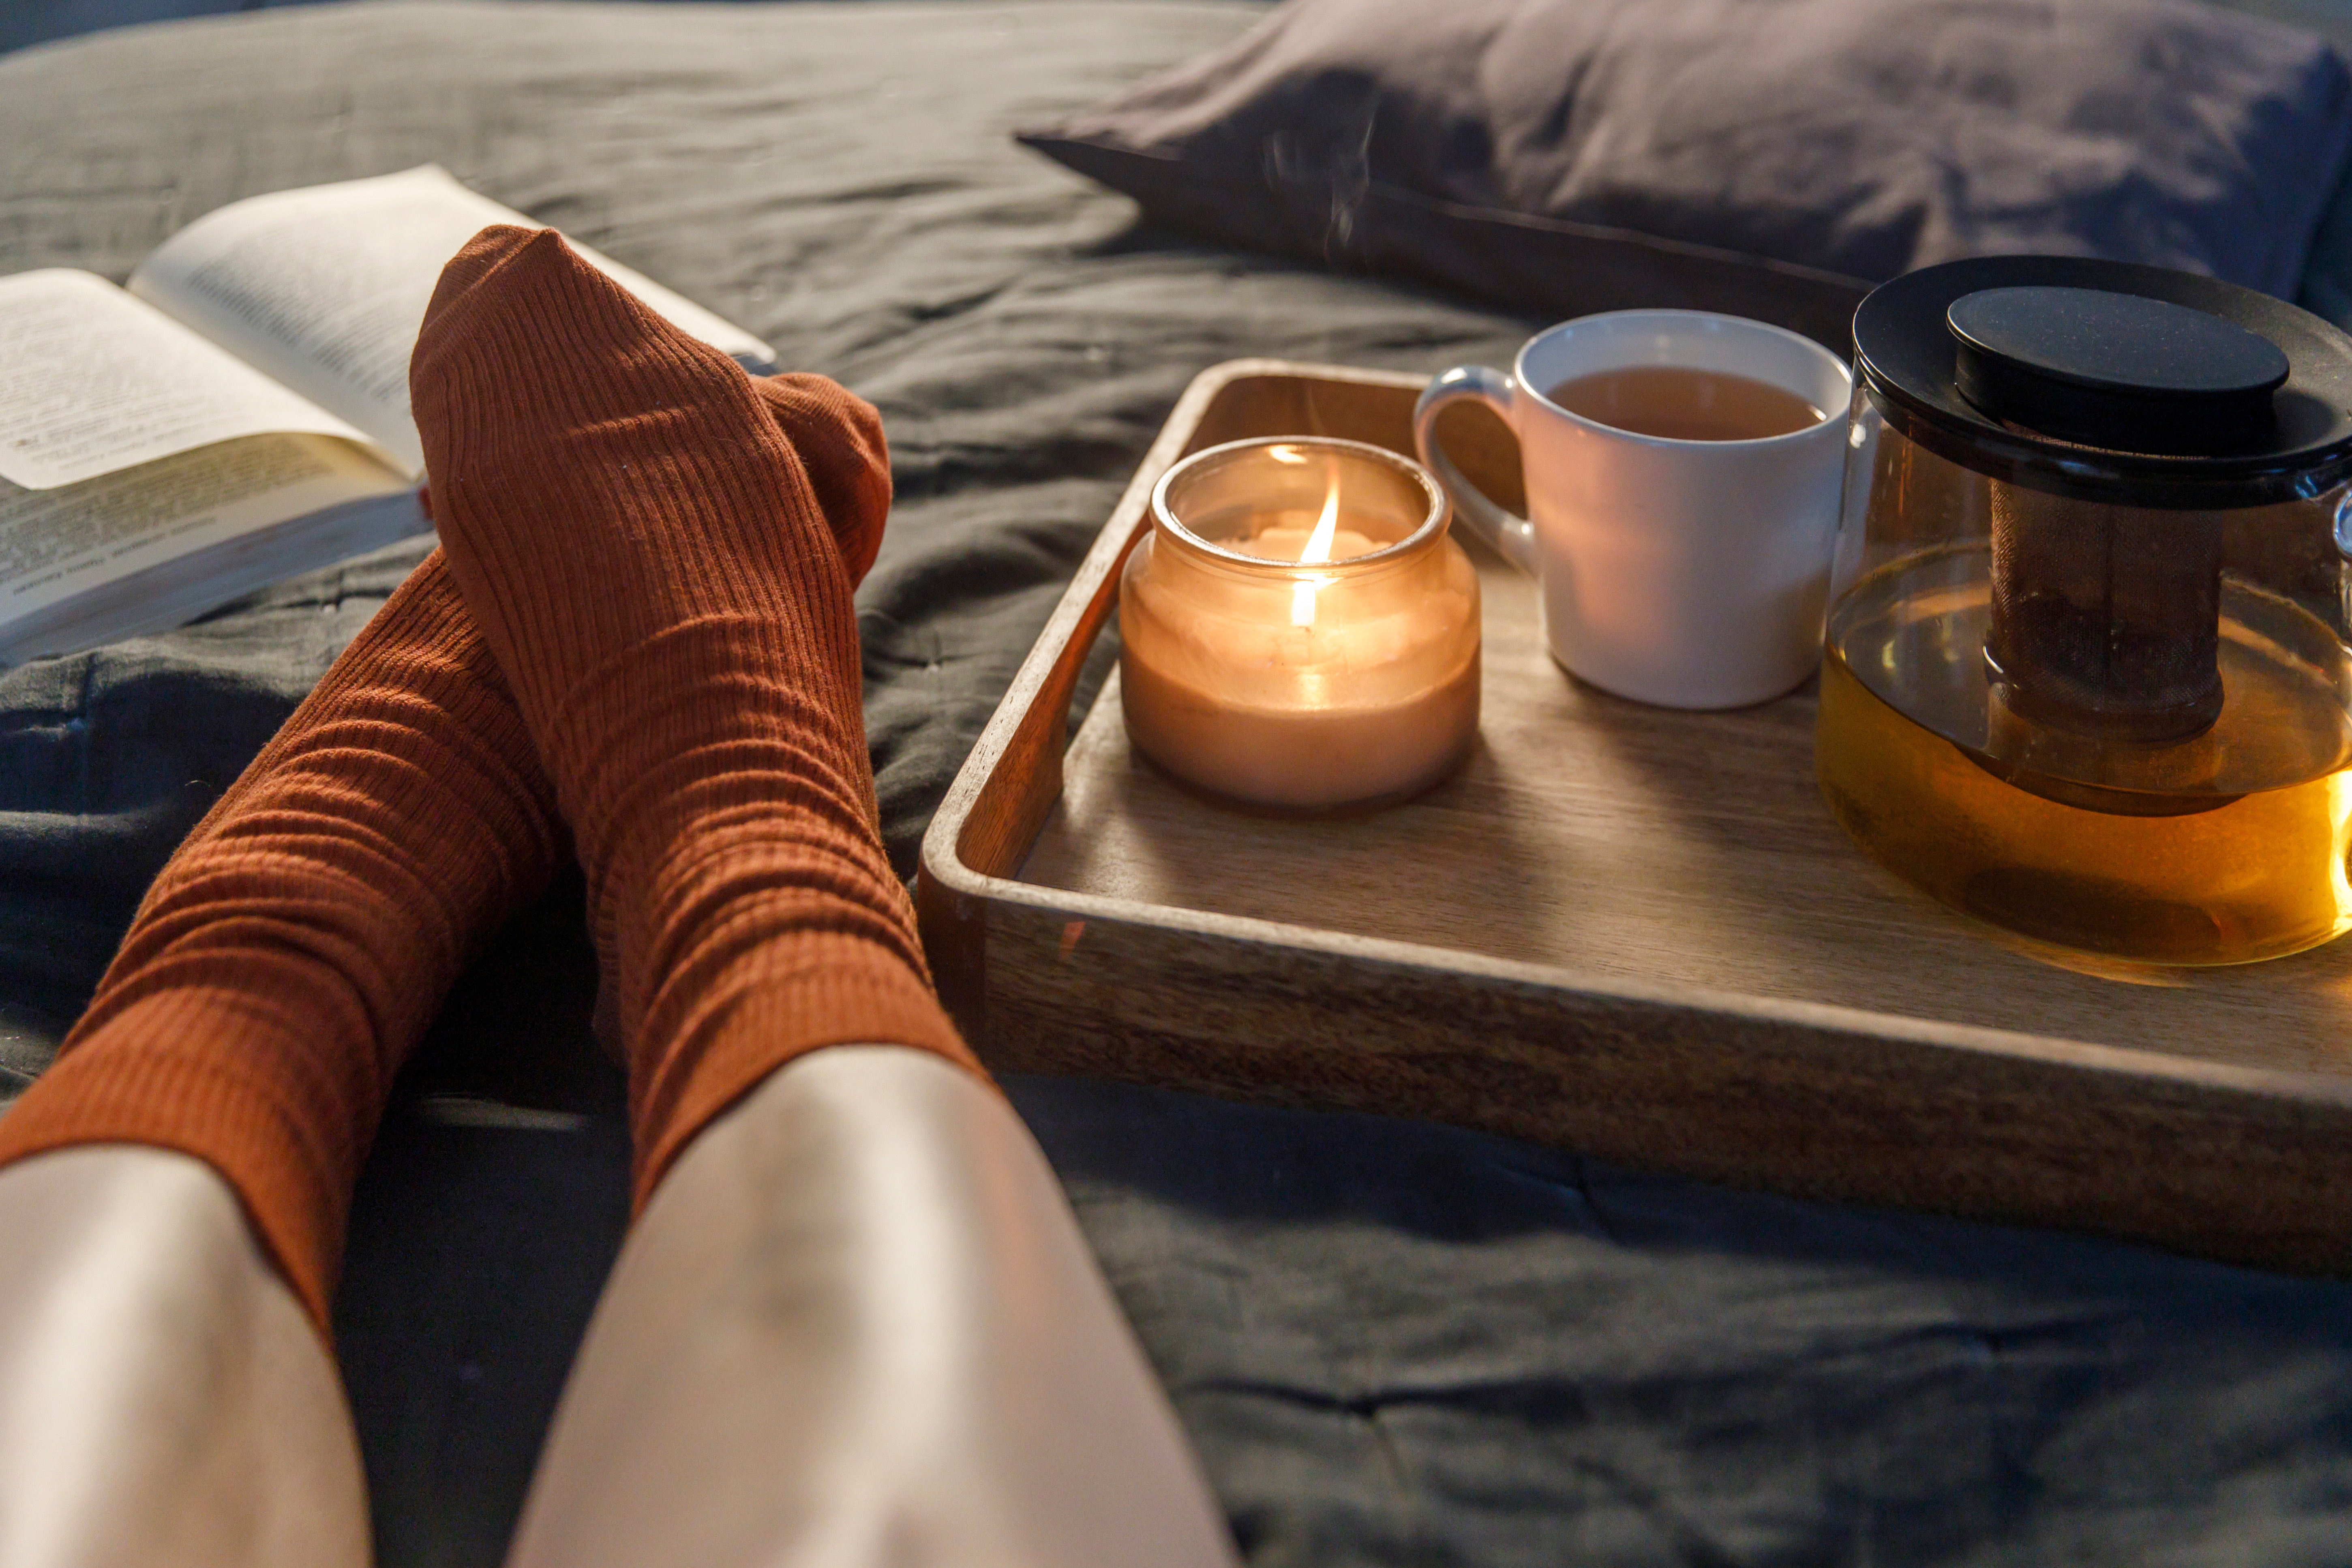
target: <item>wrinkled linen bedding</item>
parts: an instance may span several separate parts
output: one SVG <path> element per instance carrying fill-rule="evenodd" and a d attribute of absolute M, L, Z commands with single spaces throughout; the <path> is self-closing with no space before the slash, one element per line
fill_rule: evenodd
<path fill-rule="evenodd" d="M 1013 1083 L 1255 1563 L 2340 1563 L 2352 1534 L 2352 1288 L 2225 1270 L 2098 1242 L 1735 1195 L 1434 1126 L 1257 1110 L 1077 1081 Z M 935 803 L 1174 397 L 1202 366 L 1248 353 L 1423 369 L 1505 354 L 1533 323 L 1428 293 L 1202 247 L 1130 226 L 1131 208 L 1013 147 L 1006 137 L 1233 37 L 1259 13 L 1233 0 L 876 4 L 851 6 L 337 5 L 219 18 L 82 39 L 0 59 L 0 270 L 72 265 L 120 277 L 173 227 L 238 196 L 432 161 L 705 302 L 878 402 L 890 428 L 899 501 L 881 561 L 859 598 L 873 748 L 889 841 L 903 871 Z M 563 1371 L 625 1218 L 625 1154 L 616 1078 L 587 1042 L 592 975 L 573 884 L 519 922 L 464 982 L 409 1074 L 363 1183 L 336 1332 L 362 1427 L 385 1565 L 496 1563 Z M 409 546 L 277 587 L 178 632 L 0 674 L 0 1084 L 21 1085 L 50 1058 L 153 870 L 421 552 Z"/>

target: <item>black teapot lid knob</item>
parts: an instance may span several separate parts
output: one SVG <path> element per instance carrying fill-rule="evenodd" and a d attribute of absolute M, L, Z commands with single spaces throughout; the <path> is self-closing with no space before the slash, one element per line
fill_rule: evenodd
<path fill-rule="evenodd" d="M 2184 455 L 2223 455 L 2260 447 L 2273 433 L 2273 394 L 2289 377 L 2289 359 L 2272 340 L 2218 315 L 2155 298 L 2086 287 L 2029 286 L 1988 288 L 1963 295 L 1948 307 L 1946 322 L 1956 343 L 1955 380 L 1963 397 L 1992 418 L 2063 440 L 2119 452 Z"/>

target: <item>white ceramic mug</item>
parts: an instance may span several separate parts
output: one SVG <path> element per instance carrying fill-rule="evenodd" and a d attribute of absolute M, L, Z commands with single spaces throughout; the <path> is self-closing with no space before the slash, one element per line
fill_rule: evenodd
<path fill-rule="evenodd" d="M 1852 381 L 1844 363 L 1822 346 L 1793 332 L 1744 319 L 1687 310 L 1643 309 L 1593 315 L 1553 326 L 1524 344 L 1508 376 L 1484 366 L 1454 367 L 1434 380 L 1420 399 L 1413 423 L 1419 454 L 1446 488 L 1457 517 L 1538 581 L 1546 640 L 1554 658 L 1576 676 L 1628 698 L 1680 708 L 1719 708 L 1758 703 L 1788 692 L 1812 673 L 1819 656 L 1842 485 Z M 1827 416 L 1788 434 L 1737 441 L 1673 439 L 1629 433 L 1567 411 L 1544 393 L 1577 377 L 1635 366 L 1681 367 L 1741 375 L 1794 392 Z M 1435 421 L 1443 408 L 1467 398 L 1488 404 L 1518 435 L 1529 518 L 1499 508 L 1465 482 L 1434 439 Z"/>

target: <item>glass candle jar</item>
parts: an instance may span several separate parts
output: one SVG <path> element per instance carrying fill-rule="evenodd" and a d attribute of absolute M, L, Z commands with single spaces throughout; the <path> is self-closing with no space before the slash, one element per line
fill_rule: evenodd
<path fill-rule="evenodd" d="M 1152 492 L 1150 534 L 1130 552 L 1120 587 L 1122 706 L 1132 744 L 1175 778 L 1217 796 L 1259 807 L 1307 811 L 1393 802 L 1426 789 L 1457 767 L 1476 736 L 1479 708 L 1480 591 L 1475 569 L 1446 534 L 1447 507 L 1433 477 L 1415 462 L 1378 446 L 1322 437 L 1242 441 L 1202 451 L 1170 469 Z"/>

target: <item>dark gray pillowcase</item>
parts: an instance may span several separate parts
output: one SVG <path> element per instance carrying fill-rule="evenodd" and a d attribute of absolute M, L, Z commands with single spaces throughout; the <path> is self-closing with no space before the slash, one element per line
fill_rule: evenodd
<path fill-rule="evenodd" d="M 2352 78 L 2334 48 L 2305 32 L 2181 0 L 1291 0 L 1235 43 L 1022 141 L 1135 199 L 1158 221 L 1244 246 L 1433 277 L 1524 307 L 1562 312 L 1678 303 L 1777 319 L 1843 347 L 1853 304 L 1870 284 L 1952 256 L 2024 252 L 2088 255 L 2190 268 L 2293 298 L 2352 138 Z"/>

